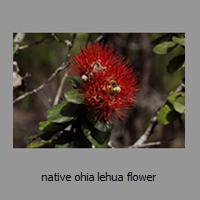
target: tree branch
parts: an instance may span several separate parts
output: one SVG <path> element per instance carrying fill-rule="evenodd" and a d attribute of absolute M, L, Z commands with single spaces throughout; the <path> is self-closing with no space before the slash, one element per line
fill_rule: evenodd
<path fill-rule="evenodd" d="M 153 132 L 154 129 L 157 124 L 157 114 L 156 112 L 156 116 L 155 116 L 151 118 L 149 126 L 147 128 L 142 136 L 131 146 L 128 148 L 137 148 L 146 142 Z"/>
<path fill-rule="evenodd" d="M 59 104 L 58 103 L 58 102 L 60 98 L 64 84 L 65 81 L 68 75 L 68 74 L 65 70 L 65 73 L 64 73 L 59 86 L 55 97 L 53 105 Z M 73 34 L 72 41 L 71 41 L 69 46 L 67 55 L 66 59 L 66 63 L 67 61 L 68 63 L 71 56 L 70 52 L 73 46 L 74 42 L 75 39 L 77 34 L 75 34 L 77 33 Z M 59 41 L 61 40 L 54 34 L 52 34 L 58 42 Z M 66 44 L 66 39 L 65 42 Z"/>
<path fill-rule="evenodd" d="M 69 52 L 70 52 L 71 48 L 73 47 L 73 43 L 77 33 L 73 34 L 72 40 L 71 42 L 67 40 L 63 41 L 60 40 L 56 35 L 57 34 L 52 33 L 52 38 L 53 36 L 56 41 L 63 43 L 69 47 L 68 50 L 66 61 L 65 63 L 64 63 L 58 68 L 52 74 L 44 83 L 37 88 L 22 95 L 16 98 L 13 102 L 13 104 L 14 104 L 19 101 L 32 94 L 36 93 L 40 90 L 55 77 L 58 73 L 66 68 L 69 62 L 68 63 L 70 56 L 71 56 Z M 64 83 L 65 80 L 67 76 L 67 73 L 65 72 L 59 86 L 56 96 L 54 100 L 54 104 L 57 104 L 58 100 L 59 100 Z M 44 38 L 39 41 L 36 41 L 30 44 L 19 47 L 18 50 L 21 50 L 38 44 L 44 41 L 47 38 Z"/>
<path fill-rule="evenodd" d="M 134 147 L 132 146 L 128 148 L 146 148 L 154 146 L 158 146 L 163 144 L 166 143 L 173 141 L 173 140 L 177 138 L 174 138 L 176 137 L 172 138 L 166 141 L 163 141 L 151 142 L 139 145 L 136 147 Z"/>
<path fill-rule="evenodd" d="M 59 86 L 55 97 L 53 105 L 54 105 L 58 104 L 62 91 L 65 81 L 68 75 L 66 71 L 65 73 L 64 73 Z"/>
<path fill-rule="evenodd" d="M 73 40 L 72 42 L 68 40 L 60 40 L 56 34 L 54 33 L 52 33 L 52 35 L 57 42 L 62 43 L 70 47 L 74 46 L 73 45 Z"/>
<path fill-rule="evenodd" d="M 151 118 L 149 126 L 147 128 L 142 136 L 132 145 L 127 148 L 138 148 L 142 146 L 149 138 L 152 134 L 157 124 L 157 111 L 155 115 L 156 116 L 154 116 Z M 185 88 L 185 84 L 183 83 L 181 83 L 175 90 L 174 92 L 180 92 L 184 90 Z M 167 99 L 166 101 L 163 106 L 167 103 Z M 172 90 L 171 94 L 173 92 Z"/>
<path fill-rule="evenodd" d="M 56 69 L 52 75 L 41 85 L 37 88 L 32 90 L 33 91 L 30 91 L 16 98 L 13 102 L 13 104 L 14 104 L 19 101 L 32 94 L 36 93 L 40 90 L 49 82 L 61 71 L 65 69 L 67 67 L 68 63 L 63 63 L 60 67 Z"/>

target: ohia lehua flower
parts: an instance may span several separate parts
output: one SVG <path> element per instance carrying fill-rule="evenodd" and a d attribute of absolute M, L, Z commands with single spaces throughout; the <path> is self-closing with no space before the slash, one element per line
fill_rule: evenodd
<path fill-rule="evenodd" d="M 91 112 L 96 119 L 106 121 L 114 119 L 115 114 L 121 121 L 124 115 L 123 109 L 129 109 L 132 105 L 135 100 L 136 100 L 135 95 L 138 90 L 137 77 L 134 71 L 133 67 L 131 67 L 127 61 L 114 51 L 113 47 L 111 47 L 102 43 L 95 43 L 82 48 L 80 52 L 72 57 L 72 60 L 69 65 L 70 69 L 71 69 L 70 74 L 72 75 L 81 77 L 82 81 L 79 91 L 84 97 L 84 105 L 87 110 Z"/>

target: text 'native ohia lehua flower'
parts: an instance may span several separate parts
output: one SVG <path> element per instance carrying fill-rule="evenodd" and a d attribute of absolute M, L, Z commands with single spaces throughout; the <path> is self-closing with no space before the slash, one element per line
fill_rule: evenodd
<path fill-rule="evenodd" d="M 71 75 L 78 76 L 82 77 L 82 82 L 81 87 L 78 91 L 83 94 L 85 108 L 93 113 L 94 117 L 99 120 L 109 121 L 113 119 L 115 114 L 121 120 L 125 114 L 121 110 L 130 108 L 135 100 L 135 93 L 139 90 L 137 84 L 137 78 L 134 73 L 133 68 L 129 66 L 129 63 L 122 58 L 119 54 L 114 52 L 113 48 L 103 44 L 104 43 L 96 43 L 88 45 L 84 48 L 81 49 L 80 53 L 74 56 L 72 60 L 69 65 L 71 69 Z"/>

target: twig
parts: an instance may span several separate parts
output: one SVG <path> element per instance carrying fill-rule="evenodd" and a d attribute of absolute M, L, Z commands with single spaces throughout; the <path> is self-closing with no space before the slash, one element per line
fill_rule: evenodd
<path fill-rule="evenodd" d="M 107 144 L 107 147 L 110 148 L 115 148 L 110 140 Z"/>
<path fill-rule="evenodd" d="M 136 148 L 140 146 L 146 142 L 153 132 L 154 129 L 157 124 L 157 113 L 156 116 L 152 117 L 149 125 L 143 135 L 131 146 L 128 148 Z"/>
<path fill-rule="evenodd" d="M 41 85 L 37 88 L 32 90 L 33 91 L 30 91 L 16 98 L 13 102 L 13 104 L 14 104 L 19 101 L 32 94 L 36 93 L 40 90 L 49 82 L 61 71 L 67 67 L 68 63 L 63 63 L 60 67 L 56 69 L 54 73 Z"/>
<path fill-rule="evenodd" d="M 42 39 L 29 44 L 25 45 L 19 47 L 18 50 L 22 50 L 28 48 L 39 44 L 43 42 L 47 37 L 46 37 Z"/>
<path fill-rule="evenodd" d="M 74 33 L 72 37 L 71 44 L 68 49 L 68 51 L 66 59 L 67 63 L 69 60 L 69 59 L 71 56 L 70 52 L 73 46 L 75 38 L 76 38 L 77 34 L 78 33 Z"/>
<path fill-rule="evenodd" d="M 100 34 L 102 35 L 99 35 L 96 39 L 94 43 L 98 43 L 100 41 L 104 38 L 104 34 Z"/>
<path fill-rule="evenodd" d="M 60 40 L 55 33 L 52 33 L 52 35 L 57 42 L 62 43 L 68 46 L 72 47 L 73 46 L 71 41 L 67 40 Z"/>
<path fill-rule="evenodd" d="M 32 94 L 36 93 L 40 90 L 49 82 L 55 77 L 58 73 L 66 68 L 68 64 L 68 61 L 71 55 L 68 53 L 67 56 L 66 62 L 64 63 L 58 68 L 55 71 L 44 83 L 37 88 L 22 95 L 16 98 L 13 102 L 13 104 L 14 104 L 19 101 Z M 56 96 L 54 102 L 55 103 L 57 102 L 61 93 L 64 82 L 64 81 L 66 78 L 67 74 L 65 73 L 58 89 L 57 95 Z M 33 46 L 42 42 L 47 38 L 43 38 L 42 40 L 38 41 L 35 42 L 18 48 L 21 49 L 19 50 Z M 76 36 L 76 34 L 74 34 L 72 38 L 72 42 L 69 44 L 66 43 L 69 47 L 68 51 L 69 52 L 73 46 L 73 42 Z M 56 35 L 54 34 L 51 35 L 58 41 L 60 41 Z"/>
<path fill-rule="evenodd" d="M 99 34 L 97 38 L 94 40 L 93 37 L 93 33 L 89 33 L 89 36 L 88 36 L 86 44 L 93 42 L 91 43 L 97 43 L 102 40 L 105 36 L 105 33 L 103 33 Z"/>
<path fill-rule="evenodd" d="M 175 138 L 176 137 L 172 138 L 166 141 L 163 141 L 151 142 L 139 145 L 136 147 L 133 146 L 128 148 L 148 148 L 149 147 L 162 145 L 162 144 L 170 142 L 175 139 Z"/>
<path fill-rule="evenodd" d="M 58 104 L 62 91 L 63 85 L 64 87 L 65 79 L 66 79 L 68 75 L 67 72 L 65 72 L 62 78 L 58 89 L 55 97 L 53 105 L 54 105 Z"/>
<path fill-rule="evenodd" d="M 144 144 L 146 142 L 153 132 L 154 129 L 157 124 L 157 114 L 156 112 L 155 116 L 152 117 L 149 125 L 142 136 L 132 145 L 128 148 L 137 148 Z M 184 90 L 185 88 L 185 84 L 183 83 L 181 83 L 175 90 L 174 92 L 180 92 Z M 165 101 L 164 106 L 167 102 L 167 99 L 166 102 Z"/>
<path fill-rule="evenodd" d="M 65 79 L 67 78 L 68 74 L 65 70 L 65 73 L 64 73 L 59 86 L 55 97 L 53 105 L 56 105 L 58 102 L 60 98 L 62 91 L 62 89 L 64 85 Z M 77 34 L 75 34 L 77 33 L 73 34 L 72 41 L 71 41 L 69 46 L 67 55 L 66 62 L 69 62 L 69 59 L 71 55 L 70 53 L 71 49 L 72 48 L 74 43 L 74 39 L 75 39 Z M 56 40 L 59 41 L 60 41 L 58 37 L 54 34 L 52 34 L 53 38 L 54 36 Z"/>
<path fill-rule="evenodd" d="M 19 51 L 20 45 L 20 44 L 23 40 L 26 34 L 24 33 L 17 33 L 13 41 L 15 44 L 15 50 L 16 48 L 15 53 Z"/>
<path fill-rule="evenodd" d="M 17 33 L 13 41 L 14 43 L 19 44 L 22 42 L 26 34 L 24 33 Z"/>

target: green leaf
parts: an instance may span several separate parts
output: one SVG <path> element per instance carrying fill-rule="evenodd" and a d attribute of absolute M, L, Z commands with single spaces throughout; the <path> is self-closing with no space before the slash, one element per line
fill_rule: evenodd
<path fill-rule="evenodd" d="M 38 138 L 39 134 L 35 134 L 37 135 L 33 135 L 29 136 L 28 141 L 28 143 L 30 143 L 36 139 Z M 49 137 L 49 139 L 50 139 L 50 138 Z"/>
<path fill-rule="evenodd" d="M 48 140 L 51 139 L 54 134 L 64 129 L 71 124 L 71 122 L 63 123 L 53 123 L 49 121 L 43 121 L 45 122 L 40 122 L 39 125 L 39 129 L 44 132 L 43 133 L 35 136 L 35 138 L 39 138 L 38 137 L 44 140 Z M 31 137 L 30 140 L 32 139 Z"/>
<path fill-rule="evenodd" d="M 112 128 L 112 123 L 109 121 L 101 121 L 97 120 L 94 124 L 94 128 L 95 128 L 100 131 L 103 132 L 110 131 Z"/>
<path fill-rule="evenodd" d="M 170 96 L 169 94 L 168 100 L 172 105 L 174 110 L 179 113 L 182 114 L 185 110 L 185 92 L 176 92 L 172 93 Z"/>
<path fill-rule="evenodd" d="M 35 141 L 27 145 L 27 148 L 53 148 L 54 146 L 54 145 L 51 140 L 45 141 L 41 140 L 43 141 Z"/>
<path fill-rule="evenodd" d="M 72 148 L 70 144 L 71 143 L 65 143 L 67 144 L 59 145 L 61 144 L 57 144 L 56 143 L 55 148 Z"/>
<path fill-rule="evenodd" d="M 172 39 L 175 43 L 179 44 L 185 47 L 185 38 L 183 37 L 179 37 L 173 36 Z"/>
<path fill-rule="evenodd" d="M 181 114 L 177 113 L 173 108 L 172 109 L 170 105 L 167 104 L 163 106 L 158 113 L 157 118 L 157 122 L 160 124 L 166 125 L 170 123 L 181 116 L 179 115 Z"/>
<path fill-rule="evenodd" d="M 84 100 L 84 99 L 83 95 L 80 93 L 79 93 L 78 89 L 73 89 L 69 91 L 64 94 L 65 99 L 69 102 L 76 104 L 82 104 Z"/>
<path fill-rule="evenodd" d="M 175 72 L 183 68 L 184 66 L 185 68 L 185 53 L 184 55 L 180 55 L 175 57 L 170 60 L 168 65 L 167 66 L 167 70 L 170 74 L 171 73 Z"/>
<path fill-rule="evenodd" d="M 97 148 L 106 148 L 108 142 L 110 137 L 111 131 L 111 129 L 104 132 L 99 130 L 94 127 L 92 123 L 88 122 L 86 119 L 82 119 L 81 124 L 81 126 L 83 133 L 88 140 Z"/>
<path fill-rule="evenodd" d="M 44 131 L 44 129 L 48 127 L 51 123 L 51 122 L 47 120 L 48 121 L 43 121 L 39 122 L 39 130 Z"/>
<path fill-rule="evenodd" d="M 157 120 L 159 124 L 163 124 L 165 125 L 170 123 L 181 116 L 182 112 L 183 114 L 185 110 L 185 92 L 175 92 L 168 96 L 168 103 L 162 107 L 158 113 Z"/>
<path fill-rule="evenodd" d="M 181 116 L 182 121 L 183 121 L 185 127 L 185 111 Z"/>
<path fill-rule="evenodd" d="M 176 46 L 176 43 L 172 41 L 167 41 L 163 42 L 157 45 L 153 48 L 153 52 L 160 55 L 163 55 L 167 53 L 171 50 Z"/>
<path fill-rule="evenodd" d="M 82 106 L 80 105 L 75 104 L 65 101 L 59 104 L 54 106 L 47 111 L 47 117 L 49 121 L 56 123 L 61 123 L 68 122 L 72 120 L 78 116 L 81 112 L 81 110 Z"/>
<path fill-rule="evenodd" d="M 73 87 L 76 89 L 81 87 L 82 81 L 83 81 L 80 76 L 69 76 Z"/>
<path fill-rule="evenodd" d="M 185 96 L 185 92 L 174 92 L 168 96 L 167 100 L 172 104 L 173 104 L 173 103 L 176 99 L 177 97 L 181 96 Z"/>
<path fill-rule="evenodd" d="M 185 97 L 181 96 L 177 97 L 175 102 L 173 104 L 174 109 L 179 113 L 182 113 L 180 114 L 184 113 L 185 109 Z"/>
<path fill-rule="evenodd" d="M 13 54 L 15 54 L 17 50 L 17 46 L 14 42 L 13 44 Z"/>

